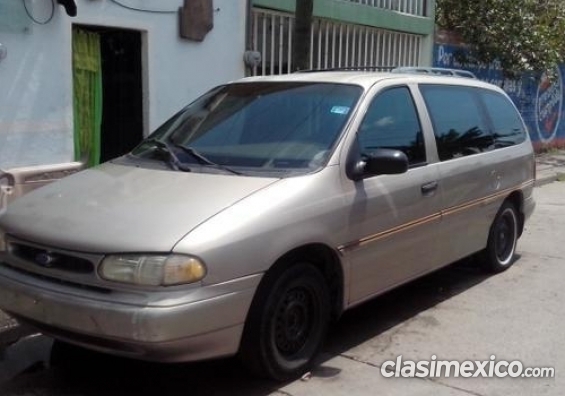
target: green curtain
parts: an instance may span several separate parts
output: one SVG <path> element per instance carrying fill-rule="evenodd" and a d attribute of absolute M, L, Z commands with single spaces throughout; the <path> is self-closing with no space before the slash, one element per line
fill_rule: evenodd
<path fill-rule="evenodd" d="M 100 148 L 102 113 L 102 80 L 100 38 L 97 33 L 89 32 L 77 28 L 73 28 L 72 48 L 73 52 L 73 100 L 74 122 L 74 138 L 75 160 L 83 162 L 90 167 L 98 164 L 100 160 Z"/>

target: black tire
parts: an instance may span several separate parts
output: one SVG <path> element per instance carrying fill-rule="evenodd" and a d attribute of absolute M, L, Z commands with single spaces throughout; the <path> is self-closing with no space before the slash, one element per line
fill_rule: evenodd
<path fill-rule="evenodd" d="M 511 267 L 515 259 L 515 253 L 519 232 L 519 219 L 518 214 L 514 205 L 507 201 L 502 205 L 493 222 L 490 229 L 487 246 L 483 253 L 481 258 L 483 267 L 489 272 L 498 273 L 506 270 Z"/>
<path fill-rule="evenodd" d="M 116 358 L 109 355 L 59 340 L 54 340 L 49 359 L 49 366 L 60 371 L 77 372 L 84 372 L 84 365 L 76 362 L 88 362 L 89 364 L 103 366 L 107 364 L 100 364 L 103 360 L 114 359 Z"/>
<path fill-rule="evenodd" d="M 255 375 L 282 381 L 297 378 L 310 369 L 314 359 L 324 341 L 330 319 L 330 296 L 326 281 L 318 269 L 309 263 L 298 263 L 288 267 L 268 272 L 263 279 L 252 304 L 245 327 L 240 350 L 240 357 L 245 366 Z"/>
<path fill-rule="evenodd" d="M 55 367 L 67 369 L 72 369 L 77 367 L 77 361 L 83 360 L 90 355 L 95 353 L 81 347 L 59 340 L 54 340 L 51 351 L 49 362 L 51 367 Z"/>

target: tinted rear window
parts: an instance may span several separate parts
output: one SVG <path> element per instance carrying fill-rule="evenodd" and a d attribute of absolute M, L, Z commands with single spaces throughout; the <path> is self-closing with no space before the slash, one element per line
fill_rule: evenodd
<path fill-rule="evenodd" d="M 504 96 L 499 93 L 483 90 L 481 90 L 481 97 L 485 105 L 487 112 L 492 123 L 492 131 L 495 141 L 495 147 L 504 147 L 509 146 L 523 142 L 526 138 L 526 131 L 523 123 L 517 111 L 511 102 Z"/>
<path fill-rule="evenodd" d="M 480 99 L 475 89 L 469 87 L 440 85 L 421 85 L 421 90 L 433 124 L 439 157 L 442 161 L 483 152 L 494 148 L 494 139 L 489 130 L 487 121 L 484 116 Z"/>

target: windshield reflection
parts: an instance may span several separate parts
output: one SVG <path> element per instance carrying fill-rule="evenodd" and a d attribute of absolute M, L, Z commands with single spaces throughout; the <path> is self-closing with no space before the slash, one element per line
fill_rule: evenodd
<path fill-rule="evenodd" d="M 165 123 L 133 151 L 132 155 L 143 158 L 150 158 L 155 155 L 155 140 L 163 141 L 176 148 L 175 157 L 184 164 L 192 164 L 226 169 L 232 173 L 237 173 L 234 168 L 240 171 L 279 172 L 308 172 L 317 169 L 325 163 L 362 92 L 360 87 L 351 85 L 320 83 L 264 83 L 239 83 L 220 87 L 211 91 L 178 113 Z"/>

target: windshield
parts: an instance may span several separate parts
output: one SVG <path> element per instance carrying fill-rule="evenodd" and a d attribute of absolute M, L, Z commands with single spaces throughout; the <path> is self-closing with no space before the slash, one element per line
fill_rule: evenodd
<path fill-rule="evenodd" d="M 205 167 L 228 170 L 234 174 L 234 168 L 243 173 L 267 172 L 286 173 L 307 172 L 317 169 L 324 164 L 347 121 L 362 92 L 360 86 L 320 83 L 237 83 L 216 88 L 195 101 L 166 122 L 132 152 L 135 157 L 152 158 L 159 156 L 159 144 L 155 144 L 156 139 L 167 143 L 180 162 L 189 166 L 194 165 L 195 170 Z"/>

